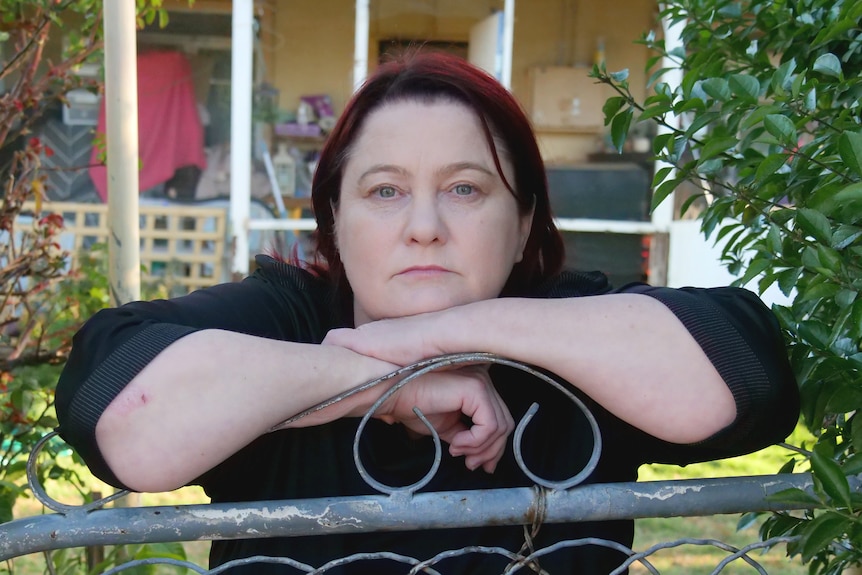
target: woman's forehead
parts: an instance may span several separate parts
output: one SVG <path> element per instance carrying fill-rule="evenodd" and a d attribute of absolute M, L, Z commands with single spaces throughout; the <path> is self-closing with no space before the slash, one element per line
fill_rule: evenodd
<path fill-rule="evenodd" d="M 384 104 L 369 114 L 355 140 L 348 156 L 348 164 L 361 164 L 435 162 L 462 162 L 469 161 L 482 162 L 493 168 L 495 162 L 480 118 L 469 106 L 451 99 L 437 99 L 432 101 L 402 100 Z M 495 147 L 498 154 L 503 152 L 504 146 L 495 138 Z"/>

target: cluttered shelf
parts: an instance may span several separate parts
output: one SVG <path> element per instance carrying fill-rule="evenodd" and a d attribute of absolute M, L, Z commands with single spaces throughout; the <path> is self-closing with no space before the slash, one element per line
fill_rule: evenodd
<path fill-rule="evenodd" d="M 305 207 L 309 207 L 308 197 L 310 193 L 311 181 L 315 172 L 320 152 L 325 143 L 328 132 L 332 129 L 335 123 L 335 118 L 330 99 L 327 95 L 301 96 L 299 105 L 295 112 L 286 113 L 282 121 L 277 121 L 271 124 L 271 147 L 274 151 L 272 162 L 275 182 L 278 186 L 279 194 L 284 200 L 286 210 L 294 217 L 299 217 Z M 306 199 L 298 204 L 290 201 L 291 198 Z M 289 202 L 294 208 L 288 207 Z"/>

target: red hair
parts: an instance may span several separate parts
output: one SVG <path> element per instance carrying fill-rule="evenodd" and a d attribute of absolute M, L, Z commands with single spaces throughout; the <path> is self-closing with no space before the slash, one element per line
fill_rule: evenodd
<path fill-rule="evenodd" d="M 320 156 L 312 185 L 312 206 L 318 226 L 311 269 L 334 282 L 347 303 L 352 295 L 337 248 L 334 230 L 334 209 L 337 205 L 344 168 L 365 120 L 372 112 L 389 103 L 408 100 L 427 102 L 445 100 L 458 102 L 473 110 L 480 121 L 498 172 L 507 187 L 515 197 L 522 215 L 534 208 L 531 232 L 526 244 L 522 260 L 515 265 L 501 295 L 521 295 L 560 271 L 564 257 L 563 240 L 553 221 L 550 206 L 545 168 L 529 121 L 515 98 L 494 78 L 461 58 L 443 53 L 416 53 L 381 65 L 350 100 L 329 136 Z M 514 168 L 515 182 L 507 181 L 500 163 L 497 139 Z"/>

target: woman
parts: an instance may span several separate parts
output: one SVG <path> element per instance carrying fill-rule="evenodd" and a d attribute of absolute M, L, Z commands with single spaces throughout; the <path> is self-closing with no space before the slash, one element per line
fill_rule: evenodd
<path fill-rule="evenodd" d="M 588 403 L 602 428 L 603 453 L 588 482 L 631 481 L 643 462 L 687 463 L 745 453 L 784 439 L 799 415 L 797 391 L 775 319 L 756 297 L 742 289 L 671 289 L 632 284 L 614 292 L 601 274 L 560 272 L 564 249 L 551 215 L 543 164 L 529 123 L 511 95 L 489 76 L 453 56 L 426 55 L 381 66 L 348 104 L 321 155 L 313 187 L 313 205 L 318 224 L 316 263 L 309 271 L 262 256 L 252 277 L 169 301 L 139 302 L 96 314 L 77 335 L 56 395 L 62 434 L 106 482 L 143 491 L 169 490 L 191 483 L 201 484 L 214 502 L 372 494 L 352 463 L 352 442 L 358 419 L 385 391 L 376 386 L 274 431 L 280 422 L 332 396 L 418 360 L 447 353 L 477 351 L 494 353 L 554 372 Z M 508 367 L 433 372 L 408 385 L 384 403 L 362 438 L 362 459 L 374 476 L 390 485 L 408 484 L 427 469 L 429 434 L 411 410 L 418 405 L 448 444 L 448 454 L 426 491 L 478 489 L 531 485 L 513 461 L 508 435 L 532 401 L 540 402 L 540 418 L 523 444 L 533 472 L 551 479 L 572 476 L 592 447 L 586 427 L 548 387 Z M 501 546 L 516 552 L 524 541 L 521 527 L 489 527 L 460 530 L 214 542 L 211 565 L 254 555 L 288 556 L 315 566 L 357 552 L 391 551 L 421 559 L 468 545 Z M 606 573 L 620 564 L 622 555 L 597 545 L 558 550 L 540 562 L 548 572 Z M 632 522 L 601 523 L 544 525 L 533 542 L 536 548 L 579 537 L 601 537 L 631 545 Z M 507 561 L 472 555 L 446 561 L 438 567 L 448 573 L 501 573 Z M 361 562 L 348 567 L 356 572 L 405 572 L 403 564 Z M 258 564 L 249 573 L 293 571 Z"/>

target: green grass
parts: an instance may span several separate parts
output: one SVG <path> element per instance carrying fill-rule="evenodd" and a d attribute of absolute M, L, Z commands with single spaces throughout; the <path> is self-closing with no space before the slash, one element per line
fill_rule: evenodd
<path fill-rule="evenodd" d="M 676 541 L 684 538 L 713 539 L 738 547 L 759 541 L 756 525 L 737 532 L 738 515 L 717 515 L 708 517 L 678 518 L 654 518 L 637 520 L 634 550 L 643 551 L 658 543 Z M 720 461 L 692 465 L 685 467 L 654 465 L 641 467 L 642 481 L 773 474 L 792 456 L 791 452 L 777 445 L 754 454 Z M 650 556 L 649 561 L 664 575 L 708 575 L 728 553 L 713 547 L 687 545 L 660 551 Z M 808 570 L 797 561 L 787 560 L 783 547 L 776 547 L 763 556 L 759 550 L 750 555 L 772 575 L 806 575 Z M 205 503 L 206 499 L 200 488 L 186 488 L 170 493 L 140 495 L 140 505 L 153 506 Z M 0 563 L 0 574 L 23 575 L 41 575 L 46 573 L 44 556 L 39 555 L 18 558 L 5 564 Z M 206 567 L 209 542 L 186 542 L 184 546 L 189 560 Z M 14 512 L 17 518 L 35 515 L 45 512 L 35 498 L 20 500 Z M 747 575 L 757 572 L 738 559 L 722 571 L 722 575 Z M 48 489 L 52 496 L 66 503 L 76 503 L 71 488 L 55 485 Z M 795 446 L 810 442 L 810 437 L 799 429 L 788 441 Z M 110 494 L 111 488 L 93 479 L 93 489 Z M 636 564 L 631 570 L 632 575 L 648 573 L 645 567 Z M 176 574 L 176 570 L 160 568 L 158 574 Z"/>
<path fill-rule="evenodd" d="M 658 543 L 675 541 L 685 538 L 718 540 L 738 548 L 760 541 L 756 525 L 737 531 L 740 515 L 716 515 L 705 517 L 670 518 L 650 518 L 636 521 L 636 531 L 633 549 L 643 551 Z M 640 467 L 640 481 L 706 478 L 774 474 L 795 454 L 784 447 L 772 446 L 753 454 L 722 460 L 684 466 L 651 465 Z M 714 547 L 686 545 L 661 551 L 651 557 L 650 562 L 664 575 L 709 575 L 729 553 Z M 797 558 L 792 561 L 786 557 L 784 546 L 779 546 L 764 554 L 760 551 L 752 552 L 751 557 L 765 568 L 768 573 L 776 575 L 802 575 L 808 573 L 807 566 L 803 566 Z M 738 559 L 721 571 L 722 575 L 749 575 L 757 571 Z M 813 438 L 800 426 L 788 440 L 790 444 L 799 446 L 813 443 Z M 638 565 L 631 569 L 632 574 L 648 573 L 647 569 Z"/>

